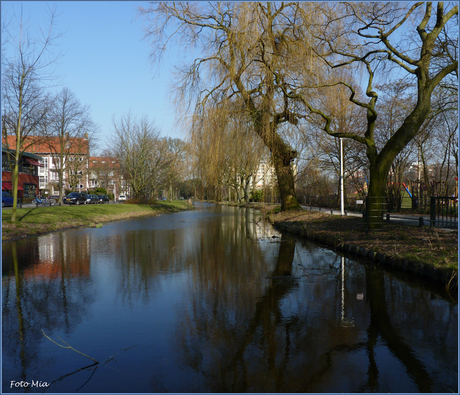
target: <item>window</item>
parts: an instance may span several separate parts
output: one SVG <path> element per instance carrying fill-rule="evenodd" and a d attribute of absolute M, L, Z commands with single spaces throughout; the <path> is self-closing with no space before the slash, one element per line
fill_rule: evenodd
<path fill-rule="evenodd" d="M 36 189 L 36 184 L 29 184 L 25 183 L 23 184 L 24 192 L 23 196 L 29 198 L 33 198 L 35 197 Z"/>
<path fill-rule="evenodd" d="M 5 171 L 11 171 L 11 168 L 10 168 L 8 160 L 6 158 L 2 158 L 2 170 Z"/>
<path fill-rule="evenodd" d="M 84 158 L 83 157 L 79 157 L 79 161 L 82 162 Z"/>
<path fill-rule="evenodd" d="M 102 161 L 103 165 L 105 162 L 106 161 Z"/>

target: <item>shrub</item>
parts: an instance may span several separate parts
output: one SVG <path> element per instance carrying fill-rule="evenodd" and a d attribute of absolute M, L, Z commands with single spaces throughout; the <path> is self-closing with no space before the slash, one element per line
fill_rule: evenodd
<path fill-rule="evenodd" d="M 263 200 L 264 195 L 262 190 L 255 190 L 251 192 L 251 196 L 250 200 L 256 202 L 262 202 Z"/>
<path fill-rule="evenodd" d="M 107 190 L 104 188 L 99 187 L 95 189 L 94 190 L 94 194 L 101 195 L 106 195 L 110 196 L 107 194 Z"/>

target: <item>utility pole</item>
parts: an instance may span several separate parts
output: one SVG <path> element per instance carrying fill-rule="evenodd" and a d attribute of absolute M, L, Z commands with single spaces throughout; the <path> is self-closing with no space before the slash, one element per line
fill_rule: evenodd
<path fill-rule="evenodd" d="M 344 139 L 340 138 L 340 185 L 341 205 L 341 215 L 343 216 L 345 215 L 344 206 L 344 168 L 343 147 L 343 140 Z"/>

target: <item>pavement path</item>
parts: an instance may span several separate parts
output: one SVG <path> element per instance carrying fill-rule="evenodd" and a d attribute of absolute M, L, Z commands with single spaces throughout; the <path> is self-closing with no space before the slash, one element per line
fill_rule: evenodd
<path fill-rule="evenodd" d="M 407 215 L 395 213 L 384 213 L 384 220 L 389 220 L 390 222 L 394 222 L 402 224 L 416 226 L 420 226 L 421 220 L 424 227 L 430 225 L 430 215 Z M 301 207 L 307 210 L 314 211 L 320 211 L 324 212 L 331 213 L 331 215 L 341 215 L 341 211 L 339 210 L 301 205 Z M 458 228 L 458 222 L 450 223 L 440 224 L 436 227 L 440 228 L 454 230 Z M 363 217 L 363 212 L 355 212 L 345 211 L 345 216 Z"/>
<path fill-rule="evenodd" d="M 386 212 L 385 214 L 384 220 L 388 220 L 388 214 L 390 221 L 406 225 L 416 226 L 420 226 L 420 218 L 423 218 L 423 226 L 430 226 L 430 215 L 407 215 L 395 213 L 387 214 Z M 341 211 L 334 209 L 317 207 L 313 206 L 301 205 L 302 209 L 313 211 L 318 211 L 328 213 L 332 215 L 341 215 Z M 436 228 L 441 228 L 447 230 L 458 230 L 458 222 L 453 223 L 437 224 Z M 346 216 L 355 217 L 363 217 L 363 213 L 354 211 L 346 211 L 345 214 Z M 273 205 L 280 205 L 277 203 L 273 203 Z"/>

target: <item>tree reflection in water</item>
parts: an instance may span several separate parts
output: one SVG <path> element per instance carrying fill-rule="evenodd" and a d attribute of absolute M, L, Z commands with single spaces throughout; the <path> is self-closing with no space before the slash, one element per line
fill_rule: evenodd
<path fill-rule="evenodd" d="M 408 317 L 398 317 L 398 307 L 394 302 L 404 285 L 392 279 L 390 275 L 367 264 L 360 264 L 338 256 L 334 262 L 324 251 L 320 254 L 308 251 L 308 245 L 302 247 L 306 260 L 295 249 L 301 245 L 290 237 L 282 237 L 275 266 L 270 270 L 267 281 L 258 288 L 259 296 L 241 286 L 237 279 L 234 284 L 223 273 L 210 275 L 219 265 L 215 260 L 204 260 L 198 276 L 200 281 L 192 290 L 192 308 L 180 324 L 177 333 L 184 359 L 204 381 L 199 388 L 217 392 L 377 392 L 386 391 L 388 365 L 382 365 L 382 356 L 387 350 L 404 372 L 399 378 L 398 367 L 394 372 L 396 379 L 401 381 L 401 388 L 413 391 L 430 392 L 434 390 L 432 376 L 435 372 L 426 368 L 424 358 L 404 339 L 412 336 L 411 332 L 425 330 L 424 341 L 428 342 L 431 336 L 427 321 L 433 320 L 433 308 L 422 308 L 429 305 L 431 297 L 409 298 L 407 303 L 419 303 L 417 325 L 400 326 L 398 320 L 406 321 Z M 457 369 L 453 366 L 447 369 L 454 373 Z M 456 353 L 453 348 L 450 353 L 455 357 Z M 384 367 L 384 375 L 378 372 Z M 236 265 L 235 272 L 242 270 Z"/>
<path fill-rule="evenodd" d="M 85 238 L 69 242 L 64 233 L 52 234 L 54 250 L 52 260 L 49 253 L 39 253 L 39 239 L 7 243 L 3 246 L 2 287 L 2 330 L 3 378 L 13 377 L 17 380 L 17 374 L 12 372 L 21 371 L 21 380 L 30 381 L 31 373 L 36 372 L 42 364 L 52 363 L 46 353 L 40 352 L 40 344 L 44 342 L 42 328 L 51 333 L 57 330 L 62 330 L 69 333 L 75 325 L 82 321 L 85 311 L 94 299 L 96 293 L 89 287 L 89 257 Z"/>
<path fill-rule="evenodd" d="M 9 379 L 19 380 L 44 379 L 48 381 L 59 380 L 49 391 L 122 392 L 448 392 L 457 390 L 457 306 L 428 287 L 410 283 L 371 265 L 340 256 L 315 244 L 300 242 L 277 232 L 251 209 L 213 208 L 169 216 L 106 224 L 104 228 L 62 232 L 22 242 L 3 243 L 3 389 L 8 390 Z M 102 361 L 109 355 L 134 344 L 140 345 L 109 364 L 84 367 L 84 358 L 68 350 L 62 350 L 44 338 L 41 328 L 54 340 L 59 336 L 77 349 Z"/>

